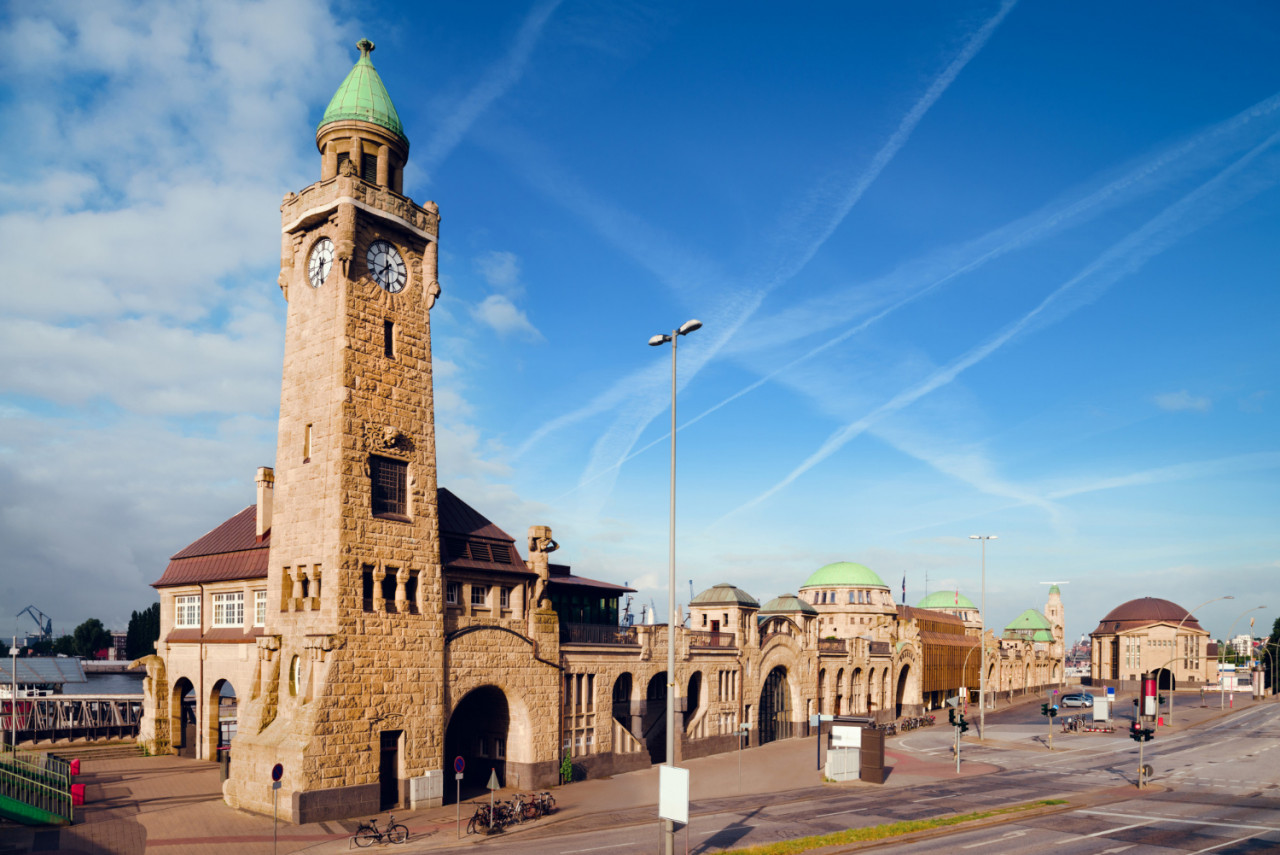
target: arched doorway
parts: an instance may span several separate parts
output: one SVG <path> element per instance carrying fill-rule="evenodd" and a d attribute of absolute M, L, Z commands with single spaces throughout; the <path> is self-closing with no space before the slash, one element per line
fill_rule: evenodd
<path fill-rule="evenodd" d="M 826 669 L 820 669 L 818 674 L 817 689 L 817 712 L 820 714 L 826 713 L 826 693 L 827 689 L 826 684 Z"/>
<path fill-rule="evenodd" d="M 208 753 L 208 759 L 220 761 L 223 751 L 229 751 L 236 733 L 237 723 L 237 699 L 235 690 L 231 683 L 223 678 L 214 683 L 206 700 L 207 719 L 205 723 L 206 731 L 205 742 L 211 749 Z"/>
<path fill-rule="evenodd" d="M 763 745 L 776 740 L 790 738 L 792 731 L 790 691 L 785 666 L 775 666 L 769 674 L 764 683 L 760 697 L 759 744 Z"/>
<path fill-rule="evenodd" d="M 666 761 L 666 718 L 667 676 L 664 670 L 656 674 L 649 680 L 646 689 L 646 702 L 643 723 L 644 739 L 652 764 L 660 764 Z"/>
<path fill-rule="evenodd" d="M 184 677 L 178 679 L 173 685 L 170 701 L 170 714 L 171 720 L 170 731 L 171 745 L 181 757 L 193 758 L 197 756 L 198 728 L 196 714 L 197 700 L 192 682 Z"/>
<path fill-rule="evenodd" d="M 702 676 L 700 671 L 695 671 L 690 677 L 685 700 L 686 704 L 683 719 L 683 725 L 686 730 L 699 709 L 701 698 L 701 688 Z"/>
<path fill-rule="evenodd" d="M 902 717 L 903 713 L 904 698 L 906 693 L 910 668 L 910 664 L 904 664 L 900 670 L 897 685 L 894 710 L 896 719 Z"/>
<path fill-rule="evenodd" d="M 833 702 L 833 714 L 837 715 L 841 715 L 845 712 L 842 708 L 845 694 L 844 689 L 845 673 L 843 667 L 837 671 L 835 686 L 835 694 Z"/>
<path fill-rule="evenodd" d="M 616 678 L 612 688 L 612 714 L 614 719 L 633 736 L 638 738 L 641 732 L 639 719 L 633 719 L 631 711 L 632 675 L 628 672 L 624 672 Z"/>
<path fill-rule="evenodd" d="M 855 715 L 865 713 L 864 698 L 864 682 L 862 668 L 855 668 L 852 673 L 851 682 L 851 713 Z"/>
<path fill-rule="evenodd" d="M 444 768 L 453 770 L 455 758 L 462 757 L 465 765 L 461 796 L 464 800 L 483 793 L 491 772 L 496 772 L 500 784 L 504 784 L 506 776 L 507 743 L 510 726 L 510 714 L 507 699 L 501 689 L 491 685 L 477 688 L 466 694 L 451 712 L 445 736 Z M 455 788 L 445 786 L 445 802 L 452 802 Z"/>

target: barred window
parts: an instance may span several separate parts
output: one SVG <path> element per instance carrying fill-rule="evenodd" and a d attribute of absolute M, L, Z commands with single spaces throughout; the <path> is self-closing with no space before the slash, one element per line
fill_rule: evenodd
<path fill-rule="evenodd" d="M 407 463 L 383 457 L 371 456 L 369 461 L 371 480 L 371 508 L 373 516 L 389 516 L 397 518 L 407 517 Z"/>
<path fill-rule="evenodd" d="M 213 626 L 218 627 L 237 627 L 243 625 L 244 607 L 244 592 L 213 594 Z"/>
<path fill-rule="evenodd" d="M 176 610 L 175 617 L 175 627 L 201 627 L 201 599 L 199 595 L 190 596 L 180 596 L 175 599 Z"/>
<path fill-rule="evenodd" d="M 255 601 L 254 626 L 265 626 L 267 599 L 267 591 L 264 590 L 254 591 Z"/>

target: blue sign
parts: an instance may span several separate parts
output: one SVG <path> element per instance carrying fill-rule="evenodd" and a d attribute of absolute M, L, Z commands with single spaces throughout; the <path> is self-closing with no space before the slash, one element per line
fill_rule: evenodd
<path fill-rule="evenodd" d="M 462 756 L 456 756 L 454 763 L 454 768 L 455 772 L 460 774 L 464 771 L 465 765 L 464 760 Z"/>
<path fill-rule="evenodd" d="M 277 763 L 274 766 L 271 773 L 272 781 L 278 783 L 281 779 L 284 771 L 282 764 Z"/>

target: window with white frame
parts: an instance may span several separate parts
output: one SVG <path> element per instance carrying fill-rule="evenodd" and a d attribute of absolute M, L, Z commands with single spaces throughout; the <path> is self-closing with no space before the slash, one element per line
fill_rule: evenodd
<path fill-rule="evenodd" d="M 201 627 L 201 599 L 199 595 L 190 595 L 188 596 L 180 596 L 175 598 L 175 627 Z"/>
<path fill-rule="evenodd" d="M 254 620 L 253 625 L 256 627 L 265 626 L 267 599 L 267 591 L 263 590 L 254 591 L 255 605 Z"/>
<path fill-rule="evenodd" d="M 499 603 L 500 607 L 505 609 L 510 608 L 510 600 L 511 588 L 503 586 L 499 590 Z"/>
<path fill-rule="evenodd" d="M 213 627 L 234 627 L 243 626 L 244 614 L 244 593 L 240 592 L 213 594 Z"/>
<path fill-rule="evenodd" d="M 472 585 L 470 593 L 470 602 L 472 606 L 484 607 L 487 603 L 488 587 L 481 585 Z"/>
<path fill-rule="evenodd" d="M 449 582 L 446 586 L 446 605 L 460 605 L 462 598 L 462 584 L 459 582 Z"/>

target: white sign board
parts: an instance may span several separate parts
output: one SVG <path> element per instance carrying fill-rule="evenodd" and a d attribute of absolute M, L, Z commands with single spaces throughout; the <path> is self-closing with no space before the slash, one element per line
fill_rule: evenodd
<path fill-rule="evenodd" d="M 689 770 L 664 765 L 659 767 L 659 814 L 660 818 L 688 825 L 689 787 Z"/>
<path fill-rule="evenodd" d="M 831 728 L 829 748 L 861 748 L 861 735 L 863 728 L 855 726 L 835 725 Z"/>
<path fill-rule="evenodd" d="M 1095 722 L 1110 722 L 1111 702 L 1109 698 L 1095 697 L 1092 709 L 1092 720 Z"/>

